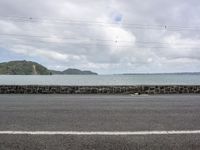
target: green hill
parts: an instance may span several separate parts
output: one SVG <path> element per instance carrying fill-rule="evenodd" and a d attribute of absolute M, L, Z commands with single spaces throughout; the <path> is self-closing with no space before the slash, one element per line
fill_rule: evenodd
<path fill-rule="evenodd" d="M 83 71 L 76 69 L 69 68 L 69 69 L 63 71 L 62 73 L 65 74 L 70 74 L 75 75 L 73 74 L 80 75 L 96 75 L 98 74 L 90 71 Z"/>
<path fill-rule="evenodd" d="M 26 60 L 22 61 L 12 61 L 8 62 L 0 63 L 0 74 L 7 75 L 50 75 L 54 74 L 54 75 L 58 74 L 63 75 L 96 75 L 98 74 L 90 71 L 83 71 L 76 69 L 71 69 L 71 68 L 64 71 L 61 71 L 49 70 L 45 67 L 35 62 L 29 61 L 25 61 Z"/>
<path fill-rule="evenodd" d="M 59 71 L 51 70 L 51 73 L 57 75 L 55 74 L 66 75 L 99 75 L 97 73 L 90 71 L 81 71 L 83 70 L 69 68 L 69 69 L 63 71 Z"/>
<path fill-rule="evenodd" d="M 49 75 L 50 73 L 50 71 L 45 67 L 35 62 L 29 61 L 12 61 L 8 62 L 0 63 L 0 74 L 15 75 Z"/>

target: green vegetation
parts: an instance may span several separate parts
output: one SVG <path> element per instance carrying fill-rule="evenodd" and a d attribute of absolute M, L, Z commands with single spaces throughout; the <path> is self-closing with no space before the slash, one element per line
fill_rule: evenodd
<path fill-rule="evenodd" d="M 91 74 L 92 75 L 96 75 L 98 74 L 90 71 L 83 71 L 76 69 L 68 68 L 70 69 L 68 69 L 64 71 L 63 70 L 63 74 L 70 74 L 74 75 L 72 74 L 82 75 L 86 75 Z"/>
<path fill-rule="evenodd" d="M 69 69 L 63 71 L 59 71 L 51 70 L 52 74 L 69 75 L 96 75 L 98 74 L 90 71 L 83 71 L 76 69 L 69 68 Z"/>
<path fill-rule="evenodd" d="M 0 74 L 15 75 L 49 75 L 51 73 L 48 69 L 41 65 L 37 63 L 29 61 L 9 61 L 11 62 L 0 63 Z"/>
<path fill-rule="evenodd" d="M 50 75 L 54 74 L 54 75 L 58 74 L 63 75 L 96 75 L 98 74 L 90 71 L 83 71 L 76 69 L 70 69 L 72 68 L 62 71 L 48 70 L 47 68 L 35 62 L 29 61 L 25 61 L 25 60 L 23 61 L 12 61 L 8 62 L 0 63 L 0 74 L 9 75 Z"/>

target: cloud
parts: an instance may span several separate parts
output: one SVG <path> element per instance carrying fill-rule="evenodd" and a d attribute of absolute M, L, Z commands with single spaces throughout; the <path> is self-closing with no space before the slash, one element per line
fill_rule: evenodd
<path fill-rule="evenodd" d="M 189 1 L 175 0 L 166 1 L 154 0 L 144 2 L 136 0 L 103 0 L 99 1 L 87 0 L 75 0 L 71 1 L 61 0 L 36 0 L 32 1 L 22 0 L 0 0 L 0 40 L 1 48 L 8 53 L 12 52 L 13 54 L 20 55 L 25 59 L 39 60 L 51 69 L 57 69 L 61 70 L 69 67 L 73 67 L 96 71 L 100 73 L 146 72 L 161 72 L 192 71 L 199 71 L 200 62 L 199 51 L 200 31 L 197 25 L 200 23 L 200 8 L 198 7 L 200 3 L 198 0 Z"/>

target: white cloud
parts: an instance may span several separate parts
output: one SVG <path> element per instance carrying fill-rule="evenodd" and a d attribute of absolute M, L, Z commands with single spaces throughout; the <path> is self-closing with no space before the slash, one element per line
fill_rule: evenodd
<path fill-rule="evenodd" d="M 27 58 L 46 60 L 46 64 L 52 68 L 59 69 L 66 67 L 74 67 L 82 69 L 91 69 L 100 73 L 146 72 L 172 72 L 176 70 L 181 71 L 199 71 L 200 62 L 199 49 L 200 38 L 199 34 L 199 30 L 189 30 L 180 27 L 183 26 L 194 26 L 200 24 L 200 14 L 199 1 L 181 1 L 183 0 L 167 1 L 153 0 L 144 2 L 136 0 L 103 0 L 99 1 L 87 0 L 84 1 L 80 0 L 69 1 L 63 0 L 36 0 L 32 1 L 22 0 L 1 0 L 0 5 L 0 27 L 1 47 Z M 169 25 L 173 26 L 174 31 L 160 30 L 154 26 L 154 30 L 146 29 L 137 29 L 143 26 L 141 24 L 146 25 L 151 28 L 149 25 Z M 34 23 L 29 22 L 25 22 L 21 19 L 13 21 L 14 17 L 6 20 L 4 16 L 10 16 L 24 16 L 28 18 L 33 18 Z M 6 36 L 1 34 L 29 35 L 33 36 Z M 144 41 L 144 43 L 140 43 L 137 41 Z M 145 44 L 145 41 L 150 42 Z"/>
<path fill-rule="evenodd" d="M 78 61 L 85 59 L 84 56 L 71 55 L 60 53 L 55 51 L 40 49 L 39 50 L 34 48 L 35 47 L 20 45 L 16 45 L 15 47 L 11 47 L 9 50 L 19 54 L 23 54 L 23 55 L 39 57 L 45 58 L 50 60 L 54 60 L 60 62 Z"/>

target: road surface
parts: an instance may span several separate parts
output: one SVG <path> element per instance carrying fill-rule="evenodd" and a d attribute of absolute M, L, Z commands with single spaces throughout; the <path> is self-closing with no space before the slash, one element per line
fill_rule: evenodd
<path fill-rule="evenodd" d="M 157 150 L 167 150 L 171 149 L 186 150 L 198 150 L 200 147 L 200 96 L 196 95 L 185 95 L 129 96 L 77 95 L 0 95 L 0 150 L 19 150 L 23 149 L 32 150 L 55 150 L 79 149 L 98 150 L 106 149 L 113 150 L 119 149 L 130 150 L 144 150 L 148 149 Z M 176 134 L 169 134 L 167 133 L 175 133 Z"/>

